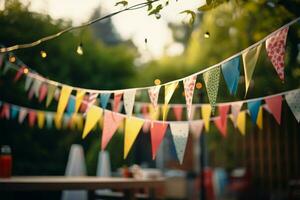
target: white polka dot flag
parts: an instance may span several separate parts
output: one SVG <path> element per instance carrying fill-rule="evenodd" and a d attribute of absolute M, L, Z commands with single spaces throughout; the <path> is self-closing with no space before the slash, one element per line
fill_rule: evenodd
<path fill-rule="evenodd" d="M 123 96 L 124 104 L 125 111 L 127 115 L 131 116 L 132 114 L 133 108 L 135 101 L 135 99 L 136 89 L 131 89 L 133 90 L 127 90 L 125 91 Z"/>
<path fill-rule="evenodd" d="M 187 108 L 187 119 L 191 119 L 191 113 L 193 97 L 194 90 L 197 77 L 196 75 L 194 76 L 190 76 L 184 79 L 183 81 L 184 87 L 185 97 Z"/>
<path fill-rule="evenodd" d="M 284 62 L 285 52 L 286 40 L 289 28 L 290 27 L 285 27 L 287 28 L 282 29 L 274 34 L 274 35 L 266 40 L 266 48 L 267 54 L 281 80 L 284 81 Z"/>
<path fill-rule="evenodd" d="M 293 91 L 288 93 L 288 94 L 285 95 L 285 98 L 291 110 L 298 122 L 299 124 L 300 120 L 300 90 L 296 90 L 298 91 Z"/>
<path fill-rule="evenodd" d="M 187 142 L 189 130 L 189 123 L 187 122 L 173 122 L 175 123 L 170 123 L 170 127 L 173 138 L 174 143 L 178 159 L 181 164 L 183 163 L 183 160 Z"/>

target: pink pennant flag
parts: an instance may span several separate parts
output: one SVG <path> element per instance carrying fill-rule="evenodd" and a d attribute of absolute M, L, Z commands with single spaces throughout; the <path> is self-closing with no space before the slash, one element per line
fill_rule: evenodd
<path fill-rule="evenodd" d="M 272 114 L 275 118 L 275 119 L 280 126 L 281 122 L 281 118 L 282 102 L 282 97 L 280 94 L 279 96 L 269 97 L 270 98 L 265 98 L 265 101 L 269 109 L 268 109 Z"/>
<path fill-rule="evenodd" d="M 159 94 L 159 93 L 161 86 L 159 85 L 152 87 L 148 90 L 148 92 L 150 100 L 153 105 L 155 109 L 156 110 L 157 110 L 158 104 L 157 105 Z"/>
<path fill-rule="evenodd" d="M 149 114 L 148 110 L 148 106 L 146 105 L 142 105 L 142 106 L 141 110 L 144 117 L 147 118 L 148 114 Z"/>
<path fill-rule="evenodd" d="M 187 108 L 187 118 L 190 119 L 191 117 L 191 112 L 193 97 L 194 90 L 197 77 L 195 74 L 194 76 L 190 76 L 186 78 L 183 80 L 185 96 Z"/>
<path fill-rule="evenodd" d="M 203 120 L 196 120 L 194 121 L 190 121 L 190 130 L 195 139 L 199 138 L 203 130 L 204 124 Z"/>
<path fill-rule="evenodd" d="M 87 102 L 87 106 L 86 104 L 87 107 L 85 111 L 86 112 L 89 110 L 92 105 L 94 105 L 97 99 L 98 95 L 98 93 L 91 93 L 88 95 Z"/>
<path fill-rule="evenodd" d="M 20 68 L 19 69 L 16 74 L 14 78 L 14 82 L 17 82 L 24 73 L 24 69 L 27 67 L 23 66 Z"/>
<path fill-rule="evenodd" d="M 143 125 L 142 129 L 143 133 L 148 133 L 150 129 L 151 125 L 151 122 L 149 121 L 145 121 L 145 123 Z"/>
<path fill-rule="evenodd" d="M 37 116 L 35 111 L 31 110 L 31 112 L 30 110 L 28 114 L 29 126 L 32 127 L 33 127 L 35 123 Z"/>
<path fill-rule="evenodd" d="M 175 105 L 174 107 L 173 105 L 173 110 L 175 117 L 177 121 L 181 121 L 182 117 L 183 108 L 182 105 Z"/>
<path fill-rule="evenodd" d="M 4 103 L 2 107 L 1 116 L 1 118 L 9 119 L 10 117 L 10 105 L 8 103 Z"/>
<path fill-rule="evenodd" d="M 228 122 L 227 121 L 227 114 L 229 110 L 230 106 L 229 104 L 224 104 L 226 105 L 220 105 L 218 108 L 221 121 L 221 124 L 224 125 L 224 123 Z"/>
<path fill-rule="evenodd" d="M 277 72 L 277 73 L 282 81 L 284 81 L 284 62 L 285 52 L 286 40 L 289 28 L 290 27 L 287 27 L 279 31 L 272 35 L 272 37 L 268 38 L 266 41 L 266 49 L 268 56 Z"/>
<path fill-rule="evenodd" d="M 150 131 L 151 135 L 152 153 L 152 159 L 154 160 L 156 156 L 156 154 L 162 141 L 163 141 L 164 136 L 166 132 L 167 126 L 168 128 L 168 123 L 154 122 L 153 123 L 153 127 L 152 125 Z"/>
<path fill-rule="evenodd" d="M 123 116 L 118 114 L 114 114 L 113 112 L 106 110 L 105 109 L 104 115 L 103 128 L 101 144 L 101 149 L 104 150 L 114 134 L 120 125 L 123 121 L 124 117 Z"/>
<path fill-rule="evenodd" d="M 18 121 L 20 124 L 23 123 L 23 122 L 26 117 L 28 112 L 27 109 L 23 108 L 20 108 L 19 114 Z"/>
<path fill-rule="evenodd" d="M 46 83 L 43 83 L 40 88 L 39 91 L 39 102 L 42 102 L 45 98 L 47 94 L 48 88 Z"/>
<path fill-rule="evenodd" d="M 238 116 L 243 104 L 243 102 L 235 102 L 231 104 L 231 108 L 232 120 L 235 127 L 237 126 L 237 122 L 236 124 Z"/>
<path fill-rule="evenodd" d="M 225 118 L 225 121 L 223 125 L 222 122 L 221 117 L 216 117 L 214 120 L 214 122 L 216 126 L 222 135 L 223 137 L 227 137 L 227 118 Z"/>
<path fill-rule="evenodd" d="M 113 110 L 115 112 L 119 112 L 119 107 L 121 99 L 123 95 L 123 92 L 115 92 L 114 95 Z"/>

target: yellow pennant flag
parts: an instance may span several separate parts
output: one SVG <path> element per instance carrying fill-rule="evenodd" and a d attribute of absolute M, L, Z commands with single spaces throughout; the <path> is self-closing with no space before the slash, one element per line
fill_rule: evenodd
<path fill-rule="evenodd" d="M 45 113 L 42 111 L 38 111 L 37 114 L 37 118 L 38 126 L 41 130 L 44 126 L 45 120 Z"/>
<path fill-rule="evenodd" d="M 166 85 L 165 86 L 165 96 L 164 101 L 163 116 L 163 120 L 165 120 L 167 112 L 167 108 L 166 110 L 167 107 L 166 107 L 171 99 L 172 96 L 178 84 L 178 82 L 172 82 L 174 83 L 170 83 Z"/>
<path fill-rule="evenodd" d="M 78 129 L 76 130 L 80 130 L 80 132 L 83 128 L 83 116 L 79 114 L 74 115 L 76 116 L 75 119 L 75 127 Z"/>
<path fill-rule="evenodd" d="M 84 139 L 97 123 L 100 119 L 103 113 L 103 109 L 97 106 L 92 105 L 88 111 L 86 115 L 86 119 L 82 136 L 83 140 Z"/>
<path fill-rule="evenodd" d="M 163 105 L 162 110 L 162 114 L 163 120 L 164 122 L 167 117 L 169 112 L 169 105 Z"/>
<path fill-rule="evenodd" d="M 239 113 L 237 119 L 237 127 L 243 136 L 244 134 L 245 136 L 246 130 L 246 113 L 247 112 L 243 111 Z"/>
<path fill-rule="evenodd" d="M 85 91 L 83 90 L 77 90 L 75 100 L 75 113 L 78 112 L 80 106 L 85 94 Z"/>
<path fill-rule="evenodd" d="M 205 130 L 208 132 L 209 131 L 210 123 L 211 110 L 212 111 L 211 105 L 207 104 L 206 104 L 201 106 L 201 110 L 202 118 L 204 122 Z"/>
<path fill-rule="evenodd" d="M 264 107 L 260 106 L 257 118 L 256 123 L 260 130 L 264 129 L 263 128 L 263 108 Z"/>
<path fill-rule="evenodd" d="M 72 87 L 65 85 L 64 84 L 60 92 L 60 96 L 58 104 L 57 112 L 56 117 L 59 119 L 57 120 L 61 120 L 63 114 L 69 99 L 69 97 L 72 91 Z"/>
<path fill-rule="evenodd" d="M 56 114 L 55 113 L 54 122 L 55 126 L 58 130 L 61 129 L 62 124 L 61 119 L 62 118 L 60 115 L 60 117 Z"/>
<path fill-rule="evenodd" d="M 257 62 L 260 52 L 262 45 L 262 44 L 259 45 L 249 50 L 242 55 L 244 68 L 245 78 L 245 87 L 246 85 L 245 92 L 245 96 L 246 96 L 250 83 L 255 67 L 257 63 Z"/>
<path fill-rule="evenodd" d="M 124 158 L 125 160 L 127 156 L 138 134 L 144 123 L 144 120 L 138 118 L 132 117 L 127 117 L 125 123 L 125 130 L 124 147 Z"/>
<path fill-rule="evenodd" d="M 149 104 L 149 110 L 150 118 L 154 120 L 158 120 L 159 118 L 159 108 L 155 109 L 155 107 L 151 104 Z"/>

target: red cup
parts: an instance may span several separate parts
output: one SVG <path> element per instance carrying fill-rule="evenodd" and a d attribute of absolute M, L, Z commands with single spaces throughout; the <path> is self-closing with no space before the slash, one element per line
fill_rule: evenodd
<path fill-rule="evenodd" d="M 0 164 L 0 178 L 7 178 L 11 177 L 12 171 L 12 161 L 11 150 L 9 146 L 6 145 L 1 147 Z"/>

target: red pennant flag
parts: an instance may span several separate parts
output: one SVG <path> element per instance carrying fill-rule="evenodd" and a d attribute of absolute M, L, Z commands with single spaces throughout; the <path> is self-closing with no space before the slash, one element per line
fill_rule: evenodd
<path fill-rule="evenodd" d="M 123 120 L 124 118 L 123 116 L 118 114 L 114 114 L 113 112 L 109 111 L 106 110 L 104 113 L 103 130 L 102 134 L 101 149 L 104 150 L 114 134 Z"/>
<path fill-rule="evenodd" d="M 23 74 L 24 73 L 24 69 L 27 67 L 23 66 L 20 68 L 19 69 L 16 74 L 14 78 L 14 82 L 17 82 Z"/>
<path fill-rule="evenodd" d="M 271 98 L 266 98 L 265 101 L 269 109 L 268 109 L 272 114 L 275 118 L 278 124 L 280 125 L 281 123 L 281 118 L 282 102 L 282 97 L 280 94 L 279 96 L 269 97 Z"/>
<path fill-rule="evenodd" d="M 31 112 L 30 110 L 28 114 L 29 126 L 32 127 L 33 127 L 35 123 L 37 116 L 35 111 L 31 110 Z"/>
<path fill-rule="evenodd" d="M 222 124 L 221 117 L 216 117 L 214 120 L 214 122 L 216 126 L 224 138 L 225 137 L 227 136 L 227 118 L 225 118 L 225 122 L 226 123 Z"/>
<path fill-rule="evenodd" d="M 231 105 L 227 104 L 225 105 L 221 105 L 218 107 L 219 113 L 221 120 L 222 127 L 227 121 L 227 114 L 229 110 L 230 106 Z"/>
<path fill-rule="evenodd" d="M 4 103 L 2 108 L 1 117 L 4 118 L 9 119 L 10 117 L 10 105 L 6 103 Z"/>
<path fill-rule="evenodd" d="M 166 123 L 157 122 L 153 122 L 153 127 L 152 125 L 150 131 L 151 135 L 152 153 L 152 159 L 154 160 L 156 156 L 157 151 L 164 137 L 166 130 L 168 126 L 168 124 Z"/>
<path fill-rule="evenodd" d="M 175 117 L 177 121 L 181 121 L 182 117 L 183 107 L 180 105 L 175 105 L 174 107 L 173 105 L 173 110 Z"/>
<path fill-rule="evenodd" d="M 121 99 L 123 95 L 123 93 L 121 92 L 118 92 L 114 93 L 113 111 L 115 112 L 119 112 L 119 106 Z"/>
<path fill-rule="evenodd" d="M 141 110 L 144 117 L 147 118 L 149 112 L 148 111 L 148 105 L 142 105 L 142 106 Z"/>
<path fill-rule="evenodd" d="M 47 94 L 48 89 L 47 84 L 43 83 L 39 90 L 39 94 L 40 92 L 39 97 L 39 102 L 42 102 L 45 98 Z"/>

